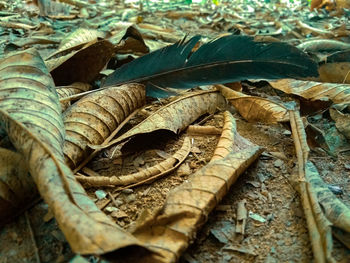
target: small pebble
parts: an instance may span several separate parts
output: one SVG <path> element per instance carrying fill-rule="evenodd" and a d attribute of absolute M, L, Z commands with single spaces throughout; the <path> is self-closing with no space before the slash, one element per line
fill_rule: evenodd
<path fill-rule="evenodd" d="M 108 194 L 104 191 L 102 190 L 99 190 L 95 191 L 95 193 L 96 197 L 100 200 L 105 198 L 107 195 Z"/>
<path fill-rule="evenodd" d="M 130 194 L 134 192 L 133 189 L 124 189 L 123 188 L 122 193 L 126 194 Z"/>
<path fill-rule="evenodd" d="M 285 130 L 284 132 L 283 130 L 283 135 L 290 136 L 291 135 L 291 131 L 287 130 Z"/>
<path fill-rule="evenodd" d="M 338 195 L 342 195 L 344 193 L 341 187 L 340 187 L 336 185 L 328 185 L 329 190 L 331 190 L 334 194 Z"/>
<path fill-rule="evenodd" d="M 273 165 L 275 166 L 273 167 L 280 168 L 284 165 L 284 162 L 282 160 L 278 159 L 275 161 L 274 161 Z"/>

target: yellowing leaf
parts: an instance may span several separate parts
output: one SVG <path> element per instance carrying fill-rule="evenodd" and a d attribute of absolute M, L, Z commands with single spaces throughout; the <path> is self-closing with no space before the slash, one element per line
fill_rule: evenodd
<path fill-rule="evenodd" d="M 160 262 L 176 262 L 191 242 L 195 237 L 198 230 L 205 222 L 209 214 L 221 200 L 238 177 L 258 157 L 262 150 L 260 147 L 254 145 L 246 140 L 239 140 L 243 137 L 238 136 L 237 138 L 230 138 L 231 142 L 235 141 L 231 151 L 223 158 L 212 161 L 201 169 L 189 177 L 188 181 L 184 183 L 170 192 L 162 209 L 158 210 L 154 215 L 147 218 L 141 218 L 133 231 L 134 235 L 148 246 L 158 252 L 162 257 Z M 227 121 L 224 130 L 231 129 L 230 134 L 233 135 L 237 134 L 233 123 L 227 126 L 227 122 L 234 122 L 232 115 L 226 114 Z M 152 263 L 152 259 L 144 257 L 145 263 L 149 259 Z"/>
<path fill-rule="evenodd" d="M 46 64 L 49 69 L 52 76 L 54 80 L 56 85 L 69 85 L 75 82 L 80 82 L 89 83 L 94 80 L 105 65 L 111 57 L 114 51 L 114 47 L 109 41 L 105 40 L 95 42 L 93 41 L 85 45 L 84 47 L 77 51 L 73 51 L 67 55 L 45 61 Z"/>
<path fill-rule="evenodd" d="M 294 94 L 309 100 L 330 100 L 337 104 L 343 104 L 350 103 L 350 85 L 346 84 L 341 84 L 325 83 L 310 81 L 305 81 L 290 79 L 282 79 L 275 81 L 269 81 L 270 85 L 274 88 L 282 91 L 288 94 Z"/>
<path fill-rule="evenodd" d="M 74 252 L 82 254 L 101 254 L 132 245 L 141 245 L 136 239 L 118 227 L 104 214 L 99 210 L 95 204 L 86 194 L 84 190 L 76 180 L 72 172 L 65 163 L 62 148 L 64 137 L 64 128 L 61 116 L 61 110 L 53 81 L 38 52 L 33 49 L 13 54 L 0 62 L 0 114 L 1 132 L 5 132 L 14 146 L 23 156 L 33 179 L 36 184 L 41 195 L 52 211 L 61 229 Z"/>
<path fill-rule="evenodd" d="M 180 132 L 202 115 L 206 113 L 214 113 L 216 109 L 225 107 L 225 99 L 216 91 L 201 91 L 187 94 L 159 109 L 145 120 L 121 136 L 102 147 L 96 146 L 92 148 L 100 148 L 98 149 L 106 148 L 131 138 L 137 139 L 136 135 L 143 140 L 148 141 L 144 139 L 147 134 L 152 135 L 152 133 L 159 131 L 167 131 L 175 134 Z"/>
<path fill-rule="evenodd" d="M 345 83 L 350 84 L 350 62 L 336 62 L 332 63 L 328 63 L 324 64 L 319 67 L 320 80 L 324 82 L 339 83 Z"/>
<path fill-rule="evenodd" d="M 288 121 L 289 120 L 287 109 L 281 104 L 276 103 L 264 98 L 257 97 L 253 96 L 249 96 L 239 92 L 230 89 L 222 85 L 216 85 L 220 91 L 231 104 L 236 108 L 243 118 L 250 122 L 255 122 L 272 123 Z"/>
<path fill-rule="evenodd" d="M 118 87 L 114 87 L 93 93 L 84 97 L 71 106 L 64 114 L 64 122 L 67 135 L 64 145 L 64 152 L 67 164 L 73 169 L 85 158 L 91 153 L 91 149 L 87 148 L 87 144 L 94 144 L 98 145 L 103 143 L 106 138 L 111 134 L 124 119 L 136 109 L 142 106 L 145 102 L 145 89 L 143 85 L 139 84 L 129 84 Z"/>
<path fill-rule="evenodd" d="M 1 213 L 0 222 L 0 226 L 11 221 L 15 215 L 17 215 L 25 210 L 31 202 L 38 198 L 38 193 L 35 185 L 28 171 L 28 168 L 22 155 L 20 154 L 4 148 L 0 148 L 0 215 Z"/>

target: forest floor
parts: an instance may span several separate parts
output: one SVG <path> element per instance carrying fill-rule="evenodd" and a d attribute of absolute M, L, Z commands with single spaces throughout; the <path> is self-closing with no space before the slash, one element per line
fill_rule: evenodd
<path fill-rule="evenodd" d="M 239 133 L 248 140 L 265 148 L 264 152 L 254 164 L 242 174 L 219 205 L 210 215 L 206 224 L 201 228 L 194 242 L 183 255 L 179 262 L 195 263 L 200 262 L 263 262 L 267 263 L 282 262 L 313 262 L 313 257 L 306 222 L 299 196 L 289 181 L 290 175 L 295 170 L 295 149 L 288 125 L 252 123 L 246 121 L 231 107 L 231 111 L 236 119 Z M 36 7 L 29 2 L 22 1 L 13 6 L 0 1 L 0 13 L 11 12 L 21 15 L 34 25 L 39 20 L 59 36 L 67 34 L 78 28 L 93 25 L 100 30 L 111 30 L 115 22 L 148 24 L 164 28 L 153 35 L 152 43 L 157 47 L 157 42 L 171 43 L 187 35 L 191 36 L 198 34 L 212 38 L 227 33 L 244 34 L 266 38 L 274 38 L 296 45 L 307 39 L 318 38 L 339 39 L 350 42 L 349 37 L 342 36 L 341 30 L 349 30 L 348 17 L 335 15 L 322 10 L 311 12 L 307 6 L 295 6 L 287 4 L 262 3 L 258 1 L 249 1 L 233 3 L 221 3 L 217 7 L 174 4 L 143 5 L 142 10 L 139 5 L 128 5 L 105 3 L 111 5 L 103 8 L 115 11 L 114 15 L 101 12 L 98 16 L 65 18 L 45 19 L 34 15 Z M 41 202 L 0 231 L 0 263 L 35 262 L 66 262 L 74 258 L 75 262 L 79 262 L 71 251 L 67 242 L 47 210 L 47 205 Z M 180 169 L 150 184 L 122 191 L 113 201 L 109 195 L 98 201 L 94 191 L 101 190 L 113 194 L 114 188 L 88 188 L 88 193 L 97 203 L 119 226 L 128 229 L 139 216 L 143 208 L 155 209 L 161 207 L 170 190 L 184 182 L 189 175 L 208 163 L 216 146 L 219 136 L 215 135 L 193 136 L 193 145 L 191 153 Z M 128 174 L 152 165 L 181 147 L 181 142 L 185 134 L 180 134 L 178 138 L 157 145 L 152 149 L 127 156 L 116 155 L 110 159 L 113 148 L 106 150 L 86 166 L 101 175 Z M 350 184 L 349 180 L 350 160 L 349 146 L 345 142 L 341 151 L 337 151 L 335 156 L 331 156 L 318 147 L 311 149 L 310 158 L 327 184 L 340 190 L 338 196 L 346 204 L 350 206 Z M 1 54 L 7 50 L 20 49 L 18 42 L 29 35 L 28 29 L 0 27 L 1 36 Z M 245 82 L 241 84 L 245 93 L 261 96 L 282 96 L 265 82 Z M 235 233 L 235 226 L 238 202 L 246 200 L 246 207 L 249 212 L 244 237 Z M 340 262 L 350 262 L 350 251 L 334 238 L 334 258 Z M 223 124 L 222 113 L 207 116 L 201 124 L 221 128 Z M 150 101 L 147 111 L 151 113 L 165 104 L 166 100 Z M 127 128 L 136 124 L 145 118 L 145 114 L 139 114 L 129 123 Z M 40 51 L 45 55 L 51 48 L 46 46 Z M 88 262 L 98 262 L 98 258 L 90 257 Z M 305 27 L 303 23 L 309 24 L 310 28 Z"/>

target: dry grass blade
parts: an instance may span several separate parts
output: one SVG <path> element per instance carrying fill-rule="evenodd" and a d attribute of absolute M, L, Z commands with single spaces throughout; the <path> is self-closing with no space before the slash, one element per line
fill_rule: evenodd
<path fill-rule="evenodd" d="M 114 176 L 110 177 L 104 176 L 89 176 L 91 177 L 83 176 L 75 176 L 81 183 L 85 183 L 91 186 L 106 186 L 110 185 L 123 186 L 133 184 L 132 186 L 128 186 L 128 188 L 147 182 L 150 180 L 154 181 L 155 179 L 165 175 L 171 172 L 179 166 L 186 158 L 190 152 L 191 147 L 190 138 L 186 137 L 182 146 L 182 147 L 169 158 L 153 166 L 140 171 L 136 173 L 122 176 Z"/>
<path fill-rule="evenodd" d="M 270 85 L 274 88 L 282 91 L 288 94 L 291 94 L 299 96 L 309 100 L 330 100 L 337 104 L 343 104 L 350 103 L 350 84 L 343 84 L 325 83 L 310 81 L 305 81 L 290 79 L 282 79 L 275 81 L 269 81 Z"/>
<path fill-rule="evenodd" d="M 219 108 L 225 108 L 226 103 L 223 97 L 217 91 L 201 91 L 188 94 L 166 105 L 158 110 L 142 122 L 121 136 L 102 147 L 92 146 L 95 149 L 107 148 L 113 145 L 121 142 L 138 135 L 145 136 L 145 135 L 156 131 L 165 130 L 174 133 L 178 133 L 183 130 L 200 116 L 206 113 L 213 113 Z"/>
<path fill-rule="evenodd" d="M 232 150 L 227 154 L 225 158 L 218 160 L 212 161 L 207 165 L 190 176 L 187 182 L 174 189 L 169 195 L 163 207 L 152 216 L 145 220 L 142 218 L 136 226 L 133 233 L 136 237 L 145 242 L 148 247 L 159 252 L 162 256 L 162 262 L 176 262 L 180 255 L 194 238 L 196 232 L 206 220 L 209 214 L 221 200 L 238 177 L 259 155 L 262 151 L 261 148 L 245 141 L 240 141 L 238 137 Z M 233 143 L 233 137 L 230 142 Z"/>
<path fill-rule="evenodd" d="M 22 211 L 38 197 L 38 193 L 34 182 L 29 174 L 28 169 L 23 157 L 20 154 L 4 148 L 0 148 L 0 212 L 1 216 L 0 221 L 0 226 L 8 222 L 17 214 Z"/>
<path fill-rule="evenodd" d="M 42 59 L 34 48 L 22 52 L 13 54 L 0 62 L 0 102 L 1 106 L 0 115 L 1 131 L 6 133 L 15 147 L 23 156 L 39 192 L 52 211 L 61 229 L 74 252 L 82 254 L 100 254 L 112 251 L 127 246 L 140 244 L 135 238 L 118 227 L 104 214 L 98 209 L 93 201 L 89 199 L 84 190 L 76 180 L 70 169 L 65 165 L 62 148 L 64 137 L 64 127 L 58 97 L 51 77 Z"/>
<path fill-rule="evenodd" d="M 288 113 L 287 108 L 282 105 L 264 98 L 257 97 L 253 96 L 249 96 L 239 92 L 233 90 L 222 85 L 216 85 L 216 86 L 229 102 L 236 108 L 243 118 L 250 122 L 255 122 L 272 123 L 288 121 Z"/>
<path fill-rule="evenodd" d="M 64 146 L 64 152 L 66 161 L 71 168 L 74 168 L 93 151 L 86 146 L 89 144 L 102 144 L 106 139 L 118 126 L 122 121 L 136 109 L 144 105 L 145 101 L 145 90 L 143 85 L 139 84 L 128 84 L 120 87 L 113 87 L 109 89 L 100 91 L 86 96 L 71 106 L 64 114 L 64 122 L 67 134 Z"/>

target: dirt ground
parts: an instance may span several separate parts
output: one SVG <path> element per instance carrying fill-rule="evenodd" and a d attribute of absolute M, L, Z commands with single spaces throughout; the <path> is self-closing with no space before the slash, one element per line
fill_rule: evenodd
<path fill-rule="evenodd" d="M 218 207 L 210 214 L 208 221 L 198 233 L 194 243 L 189 247 L 179 262 L 197 263 L 212 262 L 228 263 L 233 262 L 263 262 L 267 263 L 282 262 L 292 263 L 313 261 L 312 252 L 305 220 L 299 196 L 289 181 L 295 167 L 296 157 L 290 130 L 286 124 L 269 125 L 247 122 L 231 107 L 230 110 L 237 121 L 238 131 L 243 137 L 266 149 L 260 157 L 236 182 Z M 194 146 L 189 156 L 178 170 L 150 184 L 124 190 L 120 193 L 116 193 L 114 188 L 87 188 L 89 195 L 97 202 L 98 206 L 120 226 L 128 230 L 144 208 L 153 209 L 161 207 L 170 190 L 184 182 L 190 174 L 209 162 L 217 143 L 219 136 L 193 136 Z M 0 230 L 0 263 L 39 262 L 67 262 L 74 257 L 65 239 L 47 210 L 47 206 L 41 202 L 10 224 Z M 122 157 L 118 152 L 110 159 L 114 148 L 106 150 L 86 166 L 99 174 L 108 176 L 128 174 L 153 165 L 178 150 L 185 135 L 184 133 L 149 149 Z M 339 152 L 336 157 L 331 157 L 325 151 L 311 150 L 310 159 L 315 164 L 326 184 L 341 188 L 341 193 L 337 195 L 345 204 L 350 205 L 350 186 L 349 182 L 350 150 Z M 229 31 L 202 27 L 198 30 L 198 21 L 191 20 L 173 21 L 162 19 L 163 24 L 191 34 L 195 32 L 212 36 Z M 246 207 L 249 212 L 244 237 L 235 233 L 235 226 L 238 202 L 246 199 Z M 340 262 L 350 262 L 350 251 L 334 238 L 334 258 Z M 218 128 L 222 127 L 223 121 L 222 113 L 216 113 L 200 125 L 213 125 Z M 143 19 L 149 23 L 159 24 L 160 19 L 149 14 L 143 14 Z M 140 114 L 129 122 L 128 129 L 147 116 Z M 164 101 L 152 101 L 149 111 L 153 113 Z M 104 198 L 98 200 L 95 193 L 99 189 L 109 194 Z M 89 257 L 88 262 L 102 262 L 94 257 Z"/>

